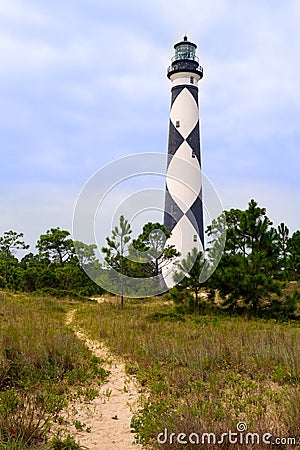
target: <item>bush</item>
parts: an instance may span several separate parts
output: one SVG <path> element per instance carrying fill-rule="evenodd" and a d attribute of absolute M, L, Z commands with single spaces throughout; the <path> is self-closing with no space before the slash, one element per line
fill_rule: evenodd
<path fill-rule="evenodd" d="M 277 299 L 273 300 L 271 304 L 265 311 L 265 315 L 273 318 L 285 320 L 294 319 L 300 318 L 297 315 L 297 309 L 300 302 L 300 291 L 296 289 L 293 293 L 287 294 L 281 299 Z"/>
<path fill-rule="evenodd" d="M 93 390 L 84 390 L 84 386 L 90 386 L 90 381 L 100 382 L 107 376 L 107 372 L 101 367 L 101 360 L 93 356 L 82 341 L 78 339 L 74 332 L 65 326 L 65 314 L 71 302 L 36 296 L 15 295 L 4 293 L 1 299 L 0 310 L 0 450 L 35 450 L 39 448 L 50 449 L 44 445 L 52 423 L 67 404 L 67 395 L 70 391 L 70 386 L 81 387 L 91 398 Z M 65 448 L 79 448 L 70 446 Z"/>
<path fill-rule="evenodd" d="M 46 435 L 51 425 L 51 421 L 55 419 L 66 404 L 65 400 L 60 396 L 54 395 L 50 393 L 41 393 L 31 394 L 28 392 L 20 392 L 13 390 L 8 390 L 0 393 L 0 437 L 1 443 L 5 445 L 11 443 L 26 446 L 37 445 L 44 441 Z"/>
<path fill-rule="evenodd" d="M 54 437 L 50 444 L 50 446 L 49 450 L 80 450 L 84 448 L 77 443 L 72 436 L 68 435 L 65 439 L 62 440 L 62 439 L 58 437 Z"/>
<path fill-rule="evenodd" d="M 126 358 L 126 369 L 133 374 L 149 395 L 145 396 L 134 416 L 132 426 L 135 430 L 137 440 L 154 448 L 162 448 L 156 441 L 157 435 L 166 428 L 177 434 L 209 430 L 219 435 L 229 429 L 235 430 L 238 422 L 243 419 L 251 431 L 262 433 L 270 432 L 278 436 L 296 436 L 299 429 L 300 396 L 299 331 L 295 322 L 287 324 L 271 320 L 227 316 L 223 313 L 216 315 L 208 310 L 206 316 L 196 314 L 183 316 L 184 321 L 178 320 L 178 315 L 169 304 L 154 297 L 146 303 L 128 300 L 122 312 L 113 303 L 91 304 L 82 304 L 78 316 L 80 325 L 88 331 L 92 338 L 105 340 L 112 350 Z M 162 446 L 165 450 L 179 448 L 175 443 Z M 245 445 L 226 446 L 223 447 L 247 450 Z M 217 446 L 205 445 L 198 448 L 216 450 Z M 186 449 L 196 447 L 187 445 Z M 292 447 L 288 445 L 280 449 Z"/>

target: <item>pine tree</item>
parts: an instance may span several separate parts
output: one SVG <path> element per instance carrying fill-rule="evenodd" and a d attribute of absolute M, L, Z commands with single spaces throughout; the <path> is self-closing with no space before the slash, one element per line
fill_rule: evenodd
<path fill-rule="evenodd" d="M 271 220 L 267 217 L 265 208 L 259 207 L 255 201 L 251 200 L 246 211 L 235 209 L 226 212 L 227 237 L 224 254 L 218 267 L 209 282 L 212 291 L 218 290 L 223 300 L 223 305 L 232 310 L 239 308 L 246 308 L 258 313 L 267 301 L 271 302 L 271 296 L 281 294 L 280 283 L 274 278 L 278 270 L 278 264 L 280 252 L 277 240 L 277 232 L 272 226 Z"/>
<path fill-rule="evenodd" d="M 122 214 L 119 220 L 119 227 L 115 226 L 112 231 L 111 237 L 107 237 L 106 239 L 108 247 L 102 247 L 102 252 L 105 253 L 105 260 L 109 267 L 113 269 L 117 272 L 121 274 L 120 288 L 121 296 L 121 306 L 123 309 L 124 303 L 124 284 L 123 275 L 125 274 L 128 264 L 126 256 L 128 252 L 129 242 L 130 244 L 132 230 L 129 223 Z"/>

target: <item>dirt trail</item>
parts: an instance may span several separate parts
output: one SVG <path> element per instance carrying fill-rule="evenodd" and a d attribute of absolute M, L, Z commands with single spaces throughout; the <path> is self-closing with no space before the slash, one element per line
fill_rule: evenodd
<path fill-rule="evenodd" d="M 107 348 L 100 342 L 89 339 L 81 329 L 75 329 L 76 335 L 90 348 L 94 355 L 107 361 L 102 367 L 111 372 L 106 382 L 99 388 L 100 396 L 88 403 L 75 402 L 74 405 L 68 413 L 68 421 L 72 423 L 76 420 L 85 425 L 82 430 L 77 430 L 73 425 L 68 432 L 73 435 L 80 444 L 91 450 L 109 450 L 114 449 L 118 450 L 143 449 L 141 445 L 134 444 L 134 439 L 130 427 L 133 411 L 137 406 L 139 394 L 137 384 L 133 378 L 126 375 L 124 363 L 111 354 Z M 68 326 L 72 325 L 74 315 L 77 310 L 73 310 L 67 313 L 66 322 Z"/>

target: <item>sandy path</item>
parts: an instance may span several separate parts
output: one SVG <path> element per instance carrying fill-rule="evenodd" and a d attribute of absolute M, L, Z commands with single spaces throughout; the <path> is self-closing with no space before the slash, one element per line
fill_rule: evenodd
<path fill-rule="evenodd" d="M 74 426 L 68 431 L 82 445 L 91 450 L 109 450 L 114 449 L 118 450 L 143 449 L 141 445 L 134 444 L 133 434 L 130 428 L 130 424 L 132 416 L 132 412 L 137 406 L 139 394 L 137 385 L 133 378 L 126 375 L 124 363 L 111 354 L 107 348 L 100 342 L 89 339 L 81 329 L 75 329 L 76 335 L 90 348 L 94 355 L 107 361 L 103 366 L 105 369 L 110 371 L 109 379 L 99 388 L 100 396 L 88 403 L 75 402 L 71 412 L 69 412 L 68 421 L 72 423 L 75 419 L 85 425 L 84 430 L 77 430 Z M 67 313 L 66 322 L 68 326 L 72 325 L 73 317 L 76 311 L 75 309 Z"/>

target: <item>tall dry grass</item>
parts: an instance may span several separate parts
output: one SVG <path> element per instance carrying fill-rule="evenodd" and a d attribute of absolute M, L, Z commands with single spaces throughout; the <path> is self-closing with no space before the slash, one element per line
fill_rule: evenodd
<path fill-rule="evenodd" d="M 76 319 L 95 339 L 103 339 L 116 352 L 126 358 L 128 371 L 135 374 L 142 385 L 151 391 L 150 400 L 144 404 L 133 422 L 141 442 L 151 443 L 153 448 L 182 448 L 180 444 L 168 443 L 161 446 L 156 442 L 157 434 L 166 427 L 177 435 L 181 432 L 188 434 L 194 431 L 220 433 L 235 429 L 238 422 L 244 421 L 250 430 L 275 436 L 293 437 L 300 433 L 300 397 L 299 393 L 300 371 L 300 332 L 296 324 L 282 324 L 271 321 L 212 316 L 180 316 L 168 305 L 155 299 L 144 303 L 127 299 L 127 305 L 123 311 L 113 303 L 83 306 Z M 225 444 L 220 447 L 206 443 L 202 448 L 250 448 L 243 444 Z M 277 445 L 276 448 L 295 448 L 295 446 Z M 191 443 L 183 448 L 195 448 Z M 270 448 L 261 444 L 259 448 Z"/>
<path fill-rule="evenodd" d="M 16 449 L 37 449 L 44 445 L 52 425 L 68 402 L 68 394 L 73 385 L 83 385 L 93 379 L 102 380 L 106 374 L 87 348 L 65 324 L 66 311 L 72 307 L 71 302 L 47 298 L 12 294 L 1 292 L 0 297 L 0 448 L 9 450 Z"/>

